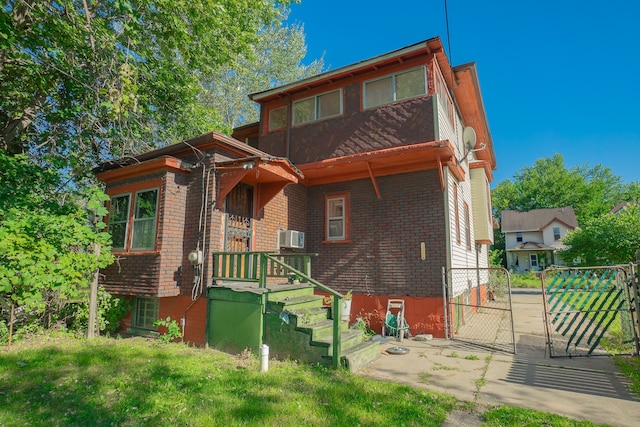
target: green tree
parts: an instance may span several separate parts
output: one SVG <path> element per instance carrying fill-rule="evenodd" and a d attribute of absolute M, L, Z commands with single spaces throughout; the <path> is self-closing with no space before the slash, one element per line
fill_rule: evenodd
<path fill-rule="evenodd" d="M 502 211 L 507 209 L 525 211 L 539 209 L 572 206 L 580 227 L 608 212 L 620 201 L 631 201 L 640 199 L 640 183 L 623 184 L 621 178 L 615 175 L 610 168 L 599 165 L 593 167 L 582 165 L 567 169 L 562 154 L 556 154 L 552 157 L 539 159 L 531 166 L 524 167 L 514 175 L 514 179 L 507 179 L 497 184 L 492 191 L 492 204 L 495 215 L 499 218 Z M 494 249 L 505 250 L 504 236 L 498 228 L 494 233 Z"/>
<path fill-rule="evenodd" d="M 52 2 L 37 0 L 4 0 L 0 21 L 0 149 L 10 154 L 29 152 L 53 159 L 55 167 L 70 167 L 78 173 L 86 172 L 96 164 L 112 157 L 121 157 L 203 132 L 224 127 L 212 108 L 204 107 L 199 98 L 201 87 L 198 76 L 211 72 L 249 49 L 256 39 L 257 31 L 277 17 L 279 5 L 290 1 L 248 0 L 67 0 Z"/>
<path fill-rule="evenodd" d="M 633 203 L 616 213 L 608 213 L 589 220 L 580 228 L 570 232 L 562 241 L 570 247 L 559 254 L 568 264 L 572 264 L 575 260 L 579 260 L 579 264 L 588 266 L 599 265 L 625 264 L 636 261 L 636 253 L 640 246 L 640 210 L 637 204 Z"/>
<path fill-rule="evenodd" d="M 248 122 L 257 121 L 259 111 L 256 104 L 248 98 L 248 94 L 265 90 L 321 73 L 324 66 L 323 58 L 315 60 L 308 65 L 301 64 L 307 52 L 303 25 L 282 26 L 282 21 L 286 20 L 290 12 L 288 8 L 281 8 L 278 20 L 259 32 L 257 42 L 243 55 L 238 56 L 233 63 L 201 78 L 204 85 L 203 102 L 212 108 L 217 108 L 227 126 L 232 128 Z"/>
<path fill-rule="evenodd" d="M 627 188 L 618 176 L 614 175 L 611 169 L 598 165 L 591 167 L 584 165 L 566 168 L 562 154 L 556 154 L 552 157 L 539 159 L 531 166 L 526 166 L 514 175 L 514 179 L 508 179 L 496 185 L 492 192 L 492 202 L 494 210 L 498 215 L 502 211 L 508 209 L 526 211 L 537 209 L 572 206 L 576 215 L 579 225 L 608 211 L 615 205 L 623 199 Z"/>
<path fill-rule="evenodd" d="M 21 155 L 12 157 L 0 152 L 0 294 L 6 305 L 11 307 L 10 314 L 3 313 L 5 318 L 12 317 L 16 306 L 23 313 L 50 314 L 53 309 L 52 302 L 76 299 L 82 295 L 91 282 L 92 273 L 98 268 L 107 266 L 112 260 L 109 234 L 102 232 L 105 224 L 97 220 L 107 212 L 101 205 L 107 196 L 96 191 L 84 195 L 87 204 L 81 204 L 80 195 L 60 192 L 62 183 L 58 174 L 51 170 L 43 170 Z M 94 253 L 94 244 L 98 244 L 104 249 L 98 254 Z M 97 219 L 93 222 L 88 221 L 88 211 Z"/>

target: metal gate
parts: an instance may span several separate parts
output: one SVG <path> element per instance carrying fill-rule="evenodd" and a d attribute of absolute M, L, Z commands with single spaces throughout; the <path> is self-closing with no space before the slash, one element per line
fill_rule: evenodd
<path fill-rule="evenodd" d="M 545 325 L 547 344 L 550 357 L 566 357 L 619 354 L 638 354 L 638 287 L 635 278 L 635 265 L 621 266 L 577 268 L 549 268 L 542 273 L 542 281 Z"/>
<path fill-rule="evenodd" d="M 446 338 L 462 341 L 480 346 L 516 354 L 515 334 L 513 324 L 510 278 L 508 271 L 500 268 L 452 268 L 447 270 L 443 269 L 443 286 Z"/>

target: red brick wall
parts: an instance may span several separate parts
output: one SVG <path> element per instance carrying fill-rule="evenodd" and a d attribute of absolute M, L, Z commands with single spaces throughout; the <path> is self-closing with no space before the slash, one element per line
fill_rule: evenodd
<path fill-rule="evenodd" d="M 183 338 L 184 342 L 200 346 L 205 344 L 206 340 L 205 334 L 206 324 L 207 299 L 202 297 L 193 302 L 190 297 L 182 296 L 176 296 L 178 297 L 162 298 L 160 302 L 159 318 L 165 319 L 169 317 L 181 325 L 181 318 L 185 320 Z M 166 332 L 166 328 L 159 328 L 160 333 Z"/>
<path fill-rule="evenodd" d="M 362 180 L 311 187 L 308 189 L 307 232 L 308 251 L 320 253 L 314 260 L 314 277 L 324 284 L 340 291 L 351 290 L 355 293 L 369 295 L 393 295 L 423 297 L 442 296 L 441 268 L 446 265 L 446 242 L 443 194 L 436 170 L 377 178 L 382 198 L 377 199 L 370 180 Z M 324 243 L 324 196 L 345 192 L 350 193 L 350 206 L 351 242 L 342 244 Z M 420 242 L 425 242 L 427 257 L 423 262 L 420 256 Z"/>
<path fill-rule="evenodd" d="M 292 184 L 288 186 L 268 203 L 264 210 L 254 222 L 254 234 L 255 238 L 254 246 L 254 250 L 259 251 L 279 251 L 278 244 L 278 229 L 288 229 L 306 232 L 306 218 L 307 190 L 305 186 Z M 303 249 L 297 251 L 300 252 L 306 251 Z"/>

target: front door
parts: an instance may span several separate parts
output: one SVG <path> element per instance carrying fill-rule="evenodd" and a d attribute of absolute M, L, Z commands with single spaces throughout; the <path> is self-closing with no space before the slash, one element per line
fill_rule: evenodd
<path fill-rule="evenodd" d="M 253 187 L 243 184 L 238 184 L 228 195 L 226 199 L 226 218 L 225 241 L 225 251 L 230 252 L 239 252 L 250 251 L 252 247 L 251 243 L 253 228 Z"/>

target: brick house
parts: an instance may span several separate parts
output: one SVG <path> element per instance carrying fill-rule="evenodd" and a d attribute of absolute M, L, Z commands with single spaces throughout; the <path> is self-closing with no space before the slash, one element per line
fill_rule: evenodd
<path fill-rule="evenodd" d="M 183 319 L 185 341 L 203 345 L 207 326 L 207 299 L 202 297 L 212 284 L 211 252 L 219 251 L 313 252 L 312 277 L 340 292 L 353 291 L 352 316 L 369 314 L 377 331 L 389 297 L 405 299 L 407 320 L 413 332 L 444 336 L 442 269 L 454 267 L 488 267 L 488 251 L 493 235 L 489 188 L 496 160 L 474 63 L 451 67 L 438 37 L 414 45 L 277 88 L 249 95 L 260 107 L 260 122 L 236 129 L 231 137 L 214 132 L 126 159 L 105 163 L 96 172 L 111 197 L 109 225 L 117 261 L 103 272 L 103 286 L 112 293 L 132 296 L 133 310 L 125 325 L 131 333 L 154 333 L 153 321 L 159 318 Z M 284 244 L 282 237 L 304 236 L 304 244 Z"/>

